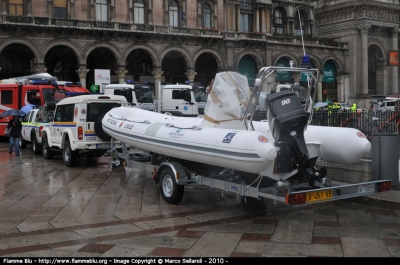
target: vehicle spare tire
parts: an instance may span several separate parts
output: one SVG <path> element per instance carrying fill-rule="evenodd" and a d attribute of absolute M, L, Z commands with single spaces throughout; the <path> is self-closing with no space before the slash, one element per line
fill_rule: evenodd
<path fill-rule="evenodd" d="M 102 127 L 102 120 L 105 115 L 108 112 L 102 112 L 96 117 L 94 125 L 94 129 L 97 136 L 101 139 L 105 141 L 111 141 L 111 136 L 109 135 L 105 132 L 104 131 Z"/>
<path fill-rule="evenodd" d="M 53 110 L 55 110 L 56 104 L 56 102 L 54 101 L 47 101 L 45 105 L 45 109 L 48 111 Z"/>

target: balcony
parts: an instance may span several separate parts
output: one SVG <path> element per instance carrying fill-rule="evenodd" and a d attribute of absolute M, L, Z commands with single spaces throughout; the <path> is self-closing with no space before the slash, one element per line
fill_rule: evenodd
<path fill-rule="evenodd" d="M 223 39 L 235 41 L 240 40 L 245 40 L 261 42 L 265 42 L 269 41 L 273 42 L 292 43 L 296 44 L 301 43 L 301 37 L 299 40 L 299 36 L 273 36 L 270 34 L 259 32 L 246 32 L 222 31 L 218 29 L 177 27 L 163 26 L 159 26 L 144 24 L 124 23 L 101 21 L 84 21 L 69 19 L 63 19 L 43 17 L 9 16 L 7 15 L 0 15 L 0 25 L 4 24 L 20 26 L 22 25 L 37 26 L 38 28 L 45 27 L 83 29 L 96 29 L 106 31 L 113 31 L 114 33 L 123 32 L 142 32 L 158 34 L 171 34 L 202 37 Z M 311 45 L 319 45 L 341 47 L 347 48 L 343 43 L 326 40 L 320 41 L 313 39 L 305 39 L 305 43 Z"/>

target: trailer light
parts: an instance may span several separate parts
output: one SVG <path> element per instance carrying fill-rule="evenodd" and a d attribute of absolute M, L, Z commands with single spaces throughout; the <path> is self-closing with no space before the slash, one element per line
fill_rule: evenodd
<path fill-rule="evenodd" d="M 80 125 L 80 127 L 78 127 L 78 140 L 83 140 L 83 129 Z"/>
<path fill-rule="evenodd" d="M 391 189 L 391 181 L 387 181 L 379 183 L 378 184 L 378 192 L 390 191 Z"/>
<path fill-rule="evenodd" d="M 108 96 L 99 96 L 98 99 L 110 99 L 110 97 Z"/>
<path fill-rule="evenodd" d="M 306 198 L 305 193 L 298 193 L 294 194 L 286 194 L 286 204 L 291 205 L 296 205 L 305 204 Z"/>
<path fill-rule="evenodd" d="M 179 179 L 179 172 L 176 172 L 175 177 L 178 181 Z"/>
<path fill-rule="evenodd" d="M 42 137 L 42 131 L 44 127 L 45 126 L 40 126 L 39 129 L 39 137 Z"/>

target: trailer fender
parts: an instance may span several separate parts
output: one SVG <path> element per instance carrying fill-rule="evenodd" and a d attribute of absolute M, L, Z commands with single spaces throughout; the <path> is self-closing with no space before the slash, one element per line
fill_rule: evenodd
<path fill-rule="evenodd" d="M 173 171 L 175 178 L 176 181 L 178 185 L 183 185 L 187 183 L 188 176 L 187 173 L 184 168 L 180 163 L 176 162 L 163 162 L 158 169 L 155 175 L 154 179 L 158 185 L 159 179 L 160 181 L 160 176 L 162 172 L 165 168 L 169 168 Z"/>

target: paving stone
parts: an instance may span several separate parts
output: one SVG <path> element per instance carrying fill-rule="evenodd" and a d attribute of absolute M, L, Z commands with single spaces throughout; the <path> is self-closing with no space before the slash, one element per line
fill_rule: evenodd
<path fill-rule="evenodd" d="M 345 257 L 389 257 L 391 256 L 384 244 L 382 240 L 370 238 L 356 238 L 342 237 L 342 242 L 343 252 Z"/>
<path fill-rule="evenodd" d="M 92 238 L 109 235 L 120 234 L 132 232 L 142 231 L 143 229 L 135 225 L 131 224 L 123 224 L 119 225 L 116 225 L 101 227 L 92 228 L 75 230 L 76 233 L 80 235 L 84 238 Z"/>
<path fill-rule="evenodd" d="M 241 241 L 235 249 L 235 252 L 252 253 L 257 254 L 261 254 L 262 257 L 305 257 L 309 256 L 320 257 L 343 257 L 341 245 L 314 244 L 294 243 L 268 242 L 261 242 Z"/>
<path fill-rule="evenodd" d="M 274 232 L 271 237 L 271 242 L 284 242 L 305 243 L 311 243 L 313 230 L 313 221 L 293 220 L 280 220 L 277 225 Z"/>
<path fill-rule="evenodd" d="M 223 233 L 207 232 L 191 246 L 191 248 L 182 256 L 187 257 L 227 257 L 231 255 L 235 248 L 241 237 L 240 233 L 235 234 L 229 233 Z"/>

